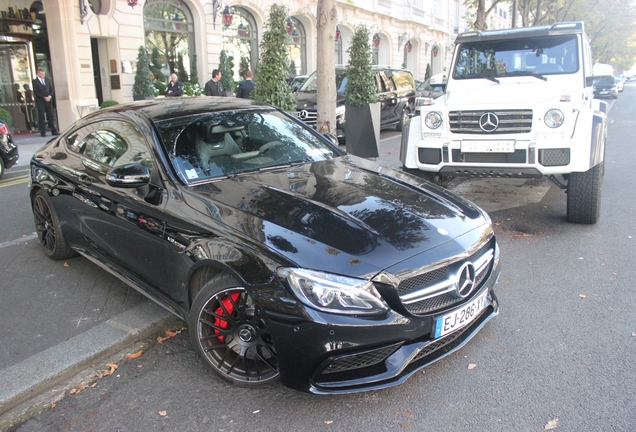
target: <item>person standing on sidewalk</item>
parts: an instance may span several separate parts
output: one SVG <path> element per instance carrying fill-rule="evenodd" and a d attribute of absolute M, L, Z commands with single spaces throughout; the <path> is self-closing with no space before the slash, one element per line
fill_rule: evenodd
<path fill-rule="evenodd" d="M 170 77 L 171 79 L 166 89 L 165 94 L 166 97 L 172 97 L 183 96 L 184 86 L 178 79 L 177 74 L 172 73 Z"/>
<path fill-rule="evenodd" d="M 206 96 L 226 96 L 226 93 L 220 80 L 221 80 L 222 74 L 220 70 L 214 69 L 212 73 L 212 79 L 207 82 L 205 86 L 205 92 Z"/>
<path fill-rule="evenodd" d="M 255 85 L 253 81 L 253 73 L 249 70 L 245 72 L 245 79 L 239 84 L 237 92 L 236 97 L 241 98 L 250 99 L 250 92 L 254 89 Z"/>
<path fill-rule="evenodd" d="M 38 113 L 38 125 L 41 136 L 46 136 L 46 130 L 45 115 L 52 133 L 52 135 L 59 135 L 55 119 L 53 104 L 53 88 L 50 80 L 46 76 L 46 72 L 42 69 L 37 69 L 37 78 L 33 80 L 33 91 L 35 98 L 36 105 Z"/>

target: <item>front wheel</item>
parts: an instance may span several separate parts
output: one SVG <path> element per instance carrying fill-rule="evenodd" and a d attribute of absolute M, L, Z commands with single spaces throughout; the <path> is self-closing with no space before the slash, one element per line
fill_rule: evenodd
<path fill-rule="evenodd" d="M 604 166 L 604 161 L 585 172 L 579 173 L 572 173 L 569 175 L 567 189 L 567 218 L 569 222 L 583 224 L 596 224 L 600 217 L 601 193 Z"/>
<path fill-rule="evenodd" d="M 404 128 L 409 122 L 410 121 L 409 112 L 406 108 L 404 108 L 401 113 L 399 122 L 396 126 L 396 130 L 401 132 Z"/>
<path fill-rule="evenodd" d="M 34 218 L 35 226 L 38 238 L 46 253 L 51 259 L 58 260 L 66 259 L 76 255 L 75 251 L 69 246 L 63 234 L 58 218 L 50 204 L 50 200 L 43 190 L 38 190 L 35 194 L 32 200 L 32 207 Z"/>
<path fill-rule="evenodd" d="M 261 311 L 244 287 L 230 275 L 222 273 L 216 276 L 203 287 L 194 300 L 190 313 L 189 324 L 191 341 L 203 358 L 221 378 L 234 384 L 245 387 L 257 387 L 274 382 L 279 375 L 277 358 L 273 340 Z"/>

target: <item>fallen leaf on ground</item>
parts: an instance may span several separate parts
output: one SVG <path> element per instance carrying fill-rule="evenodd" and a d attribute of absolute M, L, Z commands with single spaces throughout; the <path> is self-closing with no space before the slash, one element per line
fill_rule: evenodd
<path fill-rule="evenodd" d="M 118 367 L 117 365 L 113 364 L 107 364 L 105 365 L 111 369 L 107 370 L 104 370 L 103 372 L 103 376 L 109 376 L 113 374 L 114 372 Z"/>
<path fill-rule="evenodd" d="M 551 420 L 545 425 L 544 430 L 550 430 L 558 428 L 558 418 Z"/>
<path fill-rule="evenodd" d="M 586 295 L 584 294 L 580 294 L 579 297 L 582 298 L 586 298 Z"/>
<path fill-rule="evenodd" d="M 167 415 L 167 411 L 159 411 L 158 414 L 159 415 L 163 417 L 165 417 Z"/>
<path fill-rule="evenodd" d="M 69 393 L 69 395 L 74 395 L 79 393 L 85 389 L 86 389 L 86 385 L 83 384 L 78 387 L 72 389 Z"/>
<path fill-rule="evenodd" d="M 165 333 L 166 337 L 160 337 L 162 336 L 157 337 L 157 343 L 160 344 L 164 341 L 177 335 L 183 331 L 184 329 L 185 331 L 185 327 L 176 331 L 166 330 Z"/>
<path fill-rule="evenodd" d="M 329 425 L 334 423 L 333 422 L 332 420 L 331 420 L 327 420 L 329 421 L 325 421 L 324 423 Z"/>
<path fill-rule="evenodd" d="M 411 425 L 407 423 L 400 423 L 400 427 L 404 429 L 406 429 L 410 428 Z"/>
<path fill-rule="evenodd" d="M 135 353 L 129 354 L 126 355 L 126 358 L 131 359 L 135 359 L 141 356 L 144 352 L 144 350 L 139 350 L 139 351 Z"/>
<path fill-rule="evenodd" d="M 63 265 L 65 267 L 69 267 L 68 263 L 65 262 Z"/>
<path fill-rule="evenodd" d="M 632 336 L 635 337 L 636 337 L 636 332 L 632 332 Z"/>
<path fill-rule="evenodd" d="M 469 364 L 468 369 L 471 370 L 475 369 L 478 366 L 475 364 L 471 364 L 473 363 Z"/>

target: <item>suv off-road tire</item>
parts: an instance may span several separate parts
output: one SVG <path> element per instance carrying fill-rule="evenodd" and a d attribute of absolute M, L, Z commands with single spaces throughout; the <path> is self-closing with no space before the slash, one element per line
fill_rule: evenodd
<path fill-rule="evenodd" d="M 585 172 L 573 173 L 569 175 L 567 189 L 567 218 L 569 222 L 583 224 L 596 224 L 600 217 L 601 193 L 604 165 L 604 161 Z"/>

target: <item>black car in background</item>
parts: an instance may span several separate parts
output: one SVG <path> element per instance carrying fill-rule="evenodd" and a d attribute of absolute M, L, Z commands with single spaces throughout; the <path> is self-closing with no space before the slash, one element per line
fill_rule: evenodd
<path fill-rule="evenodd" d="M 618 98 L 618 86 L 614 77 L 609 75 L 607 76 L 598 76 L 594 78 L 593 83 L 593 87 L 594 97 L 599 98 L 611 98 L 615 99 Z"/>
<path fill-rule="evenodd" d="M 78 253 L 188 322 L 191 342 L 204 361 L 224 380 L 251 388 L 279 380 L 291 388 L 316 393 L 347 393 L 398 385 L 418 370 L 465 345 L 499 310 L 493 289 L 500 272 L 499 248 L 489 218 L 481 209 L 457 195 L 412 176 L 342 152 L 325 137 L 287 113 L 246 99 L 200 97 L 145 101 L 119 105 L 87 115 L 35 153 L 31 161 L 29 189 L 37 235 L 45 253 L 53 259 L 67 259 Z"/>
<path fill-rule="evenodd" d="M 11 168 L 18 161 L 19 155 L 17 146 L 13 142 L 12 136 L 8 127 L 5 123 L 0 121 L 0 179 L 3 177 L 5 169 Z"/>
<path fill-rule="evenodd" d="M 397 130 L 402 130 L 403 126 L 409 121 L 409 113 L 415 113 L 416 84 L 411 72 L 407 69 L 384 66 L 372 66 L 375 78 L 378 101 L 381 105 L 381 128 L 396 127 Z M 317 118 L 317 75 L 314 71 L 294 95 L 297 101 L 296 116 L 307 124 L 315 125 Z M 336 77 L 337 99 L 336 113 L 337 127 L 336 134 L 339 139 L 344 139 L 346 130 L 345 95 L 347 83 L 347 68 L 343 66 L 337 66 L 335 71 Z"/>

